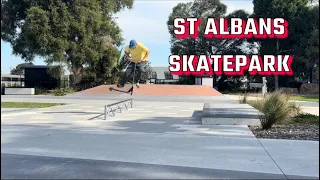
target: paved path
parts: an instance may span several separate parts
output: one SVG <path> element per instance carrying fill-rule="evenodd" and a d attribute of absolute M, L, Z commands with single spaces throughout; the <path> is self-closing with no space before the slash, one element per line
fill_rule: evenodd
<path fill-rule="evenodd" d="M 94 160 L 85 159 L 65 158 L 50 157 L 7 154 L 1 154 L 1 160 L 2 168 L 2 177 L 7 177 L 19 179 L 39 179 L 39 177 L 46 179 L 52 179 L 53 177 L 57 179 L 102 179 L 110 178 L 117 179 L 224 179 L 227 177 L 230 179 L 286 179 L 281 175 L 276 174 L 258 173 L 213 169 L 186 167 L 149 164 L 112 161 Z M 319 178 L 295 176 L 287 176 L 288 179 L 317 179 Z"/>
<path fill-rule="evenodd" d="M 1 108 L 1 112 L 2 114 L 11 113 L 21 112 L 33 110 L 34 109 L 28 108 Z"/>
<path fill-rule="evenodd" d="M 190 179 L 213 178 L 238 178 L 249 179 L 266 178 L 283 179 L 317 177 L 319 172 L 318 151 L 319 143 L 315 141 L 308 142 L 302 141 L 285 141 L 273 140 L 267 141 L 256 139 L 247 126 L 202 126 L 200 121 L 203 102 L 166 102 L 134 101 L 134 108 L 128 111 L 105 120 L 102 119 L 103 101 L 92 101 L 88 100 L 63 106 L 40 109 L 33 112 L 23 112 L 17 115 L 9 114 L 1 117 L 2 132 L 1 132 L 2 158 L 1 162 L 2 178 L 131 178 L 141 179 L 152 178 L 186 178 Z M 217 96 L 217 101 L 230 101 Z M 278 153 L 286 153 L 285 158 Z"/>

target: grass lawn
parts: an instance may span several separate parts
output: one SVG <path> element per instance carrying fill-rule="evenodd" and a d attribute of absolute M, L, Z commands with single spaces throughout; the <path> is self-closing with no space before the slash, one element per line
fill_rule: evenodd
<path fill-rule="evenodd" d="M 302 126 L 315 125 L 319 126 L 319 116 L 307 113 L 303 113 L 301 114 L 291 118 L 291 120 L 287 122 L 279 123 L 275 123 L 275 125 L 295 125 Z"/>
<path fill-rule="evenodd" d="M 42 103 L 26 102 L 1 102 L 1 108 L 43 108 L 55 106 L 59 105 L 63 105 L 65 104 L 59 103 Z"/>
<path fill-rule="evenodd" d="M 319 94 L 315 94 L 311 95 L 292 95 L 290 98 L 290 100 L 303 101 L 315 102 L 319 102 Z M 262 97 L 262 94 L 260 93 L 248 93 L 246 94 L 250 97 Z M 234 95 L 243 96 L 243 94 L 239 93 L 227 93 L 230 95 Z"/>
<path fill-rule="evenodd" d="M 291 97 L 291 100 L 304 101 L 319 102 L 319 94 L 314 94 L 316 95 L 296 95 Z"/>
<path fill-rule="evenodd" d="M 301 114 L 297 116 L 292 119 L 293 120 L 292 123 L 302 125 L 318 125 L 319 127 L 319 116 L 310 114 Z"/>

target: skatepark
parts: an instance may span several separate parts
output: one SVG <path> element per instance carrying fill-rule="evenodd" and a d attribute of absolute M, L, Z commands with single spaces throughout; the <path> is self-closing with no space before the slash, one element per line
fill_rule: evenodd
<path fill-rule="evenodd" d="M 2 96 L 2 101 L 19 102 L 58 102 L 66 105 L 38 109 L 8 110 L 2 110 L 1 124 L 2 166 L 2 178 L 61 178 L 65 179 L 78 178 L 96 179 L 101 178 L 150 179 L 156 178 L 175 179 L 221 179 L 228 178 L 235 179 L 319 179 L 319 141 L 311 141 L 263 139 L 256 138 L 247 125 L 258 125 L 260 112 L 248 105 L 241 104 L 236 100 L 227 97 L 212 88 L 204 86 L 154 85 L 143 85 L 132 95 L 107 90 L 110 86 L 100 86 L 62 97 L 46 96 Z M 105 108 L 111 104 L 114 108 L 114 112 L 105 117 Z"/>

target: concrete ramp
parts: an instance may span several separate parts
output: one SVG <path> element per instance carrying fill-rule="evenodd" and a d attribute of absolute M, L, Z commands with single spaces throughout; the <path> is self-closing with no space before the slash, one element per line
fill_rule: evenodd
<path fill-rule="evenodd" d="M 259 117 L 263 114 L 251 106 L 247 104 L 231 103 L 223 103 L 225 104 L 217 103 L 205 103 L 203 109 L 202 120 L 202 124 L 207 125 L 260 125 L 260 121 Z"/>
<path fill-rule="evenodd" d="M 190 96 L 211 97 L 222 96 L 222 94 L 213 88 L 208 86 L 192 85 L 177 85 L 157 84 L 143 84 L 138 88 L 134 88 L 134 95 L 139 95 L 166 96 Z M 111 94 L 115 95 L 116 94 L 124 94 L 119 92 L 113 91 L 109 91 L 110 86 L 111 87 L 116 87 L 116 85 L 102 85 L 96 87 L 85 90 L 78 92 L 81 94 L 92 94 L 99 95 L 97 94 L 104 95 Z M 128 89 L 132 86 L 130 85 L 125 85 L 127 86 L 122 89 Z"/>

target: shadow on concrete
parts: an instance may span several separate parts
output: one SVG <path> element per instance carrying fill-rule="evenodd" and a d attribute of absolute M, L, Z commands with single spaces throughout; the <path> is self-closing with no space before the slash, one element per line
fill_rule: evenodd
<path fill-rule="evenodd" d="M 259 173 L 239 171 L 212 169 L 188 167 L 163 165 L 159 165 L 140 163 L 113 161 L 67 158 L 61 158 L 42 156 L 19 155 L 13 154 L 1 154 L 1 166 L 2 178 L 7 179 L 53 179 L 128 179 L 227 179 L 286 179 L 284 175 L 275 174 Z M 295 176 L 289 176 L 288 179 L 316 179 L 318 178 Z M 42 167 L 50 167 L 45 169 Z"/>
<path fill-rule="evenodd" d="M 181 133 L 183 138 L 193 138 L 198 135 L 205 136 L 224 136 L 220 138 L 236 138 L 229 142 L 234 142 L 239 140 L 238 138 L 243 138 L 244 142 L 240 143 L 219 145 L 215 143 L 203 145 L 202 149 L 211 149 L 216 153 L 234 152 L 235 147 L 237 150 L 237 154 L 241 154 L 245 158 L 259 157 L 254 151 L 257 147 L 252 144 L 256 139 L 247 134 L 243 134 L 249 128 L 245 127 L 238 127 L 234 129 L 226 126 L 206 126 L 190 124 L 183 118 L 154 117 L 135 120 L 107 121 L 97 125 L 88 127 L 84 125 L 78 126 L 71 122 L 61 123 L 51 123 L 31 124 L 27 125 L 23 124 L 10 125 L 2 124 L 2 130 L 1 134 L 4 135 L 2 143 L 3 147 L 17 149 L 22 152 L 35 154 L 39 155 L 48 152 L 54 154 L 67 154 L 72 152 L 70 151 L 63 152 L 63 149 L 69 149 L 59 145 L 62 139 L 61 145 L 72 147 L 86 147 L 89 149 L 102 148 L 101 144 L 91 143 L 91 139 L 105 144 L 104 148 L 110 148 L 107 143 L 112 139 L 120 136 L 122 141 L 116 143 L 127 144 L 127 141 L 133 140 L 127 132 L 135 132 L 146 137 L 151 137 L 149 133 L 160 133 L 165 135 L 172 133 L 177 134 Z M 139 179 L 162 178 L 202 179 L 207 178 L 211 179 L 218 178 L 263 179 L 286 179 L 283 175 L 236 171 L 174 166 L 158 165 L 112 161 L 85 160 L 81 159 L 61 158 L 41 156 L 36 156 L 14 155 L 2 154 L 1 166 L 2 174 L 2 178 L 42 178 L 68 179 L 75 178 L 120 178 L 124 179 L 131 178 Z M 289 179 L 305 179 L 307 177 L 289 176 Z M 145 121 L 165 122 L 157 124 L 141 123 Z M 49 137 L 41 144 L 41 138 L 45 136 Z M 68 139 L 71 137 L 77 137 L 78 141 Z M 194 133 L 188 134 L 183 134 L 187 131 L 194 131 Z M 233 159 L 228 159 L 228 163 L 235 163 Z M 82 142 L 87 144 L 80 146 L 78 143 Z M 182 142 L 181 147 L 188 146 Z M 86 150 L 79 150 L 85 153 Z M 134 138 L 134 143 L 138 140 Z M 228 139 L 222 139 L 223 142 Z M 128 145 L 128 151 L 131 151 Z M 110 127 L 103 126 L 104 124 Z M 192 121 L 199 121 L 195 119 Z M 118 129 L 120 127 L 125 129 Z"/>
<path fill-rule="evenodd" d="M 95 115 L 97 116 L 92 116 L 94 117 L 87 119 L 90 120 L 100 119 L 100 120 L 104 119 L 104 113 L 90 112 L 75 111 L 71 111 L 57 112 L 50 112 L 46 111 L 48 112 L 43 112 L 43 114 L 52 114 L 50 115 L 57 114 L 69 114 L 84 115 L 88 115 L 90 114 Z M 103 118 L 100 118 L 101 117 Z"/>
<path fill-rule="evenodd" d="M 94 115 L 98 115 L 87 119 L 88 120 L 105 120 L 103 116 L 104 116 L 104 112 L 100 113 L 96 112 L 90 112 L 74 111 L 65 111 L 61 112 L 57 111 L 45 111 L 47 112 L 42 112 L 42 114 L 52 114 L 50 115 L 57 114 L 70 114 L 83 115 L 87 115 L 91 114 Z M 202 115 L 203 111 L 193 111 L 192 118 L 198 117 L 202 117 Z M 126 113 L 127 110 L 122 110 L 122 112 L 121 112 L 118 110 L 113 113 L 116 115 L 108 115 L 111 117 L 117 117 L 117 113 L 118 114 Z M 187 116 L 186 118 L 188 118 Z"/>
<path fill-rule="evenodd" d="M 57 112 L 51 112 L 48 111 L 44 112 L 41 113 L 45 114 L 76 114 L 81 115 L 82 114 L 86 115 L 91 114 L 100 114 L 102 113 L 94 112 L 89 112 L 75 111 L 71 111 Z"/>
<path fill-rule="evenodd" d="M 113 120 L 113 117 L 106 120 L 101 119 L 89 120 L 87 118 L 83 120 L 89 122 L 87 123 L 76 122 L 73 120 L 65 120 L 65 122 L 60 121 L 56 123 L 49 122 L 47 123 L 43 122 L 38 124 L 37 123 L 19 124 L 2 124 L 2 127 L 36 127 L 55 130 L 67 130 L 78 131 L 80 132 L 84 130 L 88 131 L 92 130 L 92 133 L 98 132 L 100 133 L 104 131 L 107 135 L 109 131 L 110 132 L 115 132 L 119 134 L 134 133 L 142 133 L 175 134 L 179 134 L 193 136 L 214 136 L 234 138 L 250 138 L 250 139 L 254 137 L 252 133 L 247 126 L 237 126 L 234 128 L 227 126 L 201 125 L 201 111 L 195 111 L 191 117 L 166 117 L 160 116 L 140 118 L 133 117 L 131 118 L 124 118 L 120 120 Z"/>
<path fill-rule="evenodd" d="M 1 114 L 13 114 L 19 112 L 25 112 L 34 110 L 36 108 L 1 108 Z"/>

